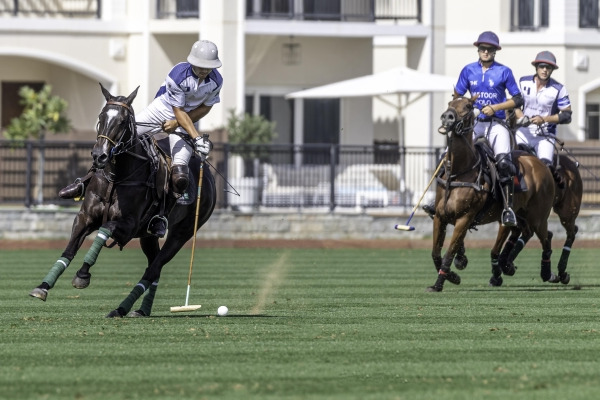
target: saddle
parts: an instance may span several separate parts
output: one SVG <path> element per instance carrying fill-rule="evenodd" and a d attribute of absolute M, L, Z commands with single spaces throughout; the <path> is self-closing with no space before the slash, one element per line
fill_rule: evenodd
<path fill-rule="evenodd" d="M 503 202 L 500 183 L 498 179 L 498 175 L 494 152 L 486 139 L 480 139 L 474 143 L 474 147 L 479 155 L 478 170 L 478 176 L 475 182 L 464 182 L 454 181 L 448 182 L 440 177 L 445 173 L 445 167 L 442 168 L 436 179 L 439 185 L 453 187 L 471 187 L 478 191 L 486 190 L 485 186 L 489 187 L 489 195 L 484 205 L 478 213 L 469 229 L 475 229 L 495 202 Z M 516 171 L 514 178 L 514 193 L 525 192 L 528 190 L 526 182 L 523 175 L 515 161 L 518 151 L 513 151 L 511 159 Z"/>
<path fill-rule="evenodd" d="M 165 185 L 164 193 L 168 194 L 170 190 L 170 184 L 169 186 L 171 172 L 172 160 L 168 135 L 160 134 L 153 136 L 156 149 L 164 156 L 160 159 L 165 161 L 166 173 L 164 177 L 165 181 L 163 184 Z M 177 198 L 176 204 L 181 205 L 188 205 L 194 202 L 198 188 L 197 182 L 192 173 L 192 168 L 190 168 L 188 174 L 189 184 L 184 194 Z M 190 162 L 190 166 L 195 165 L 191 162 L 195 157 L 195 153 Z M 158 178 L 157 180 L 157 187 L 158 185 Z"/>

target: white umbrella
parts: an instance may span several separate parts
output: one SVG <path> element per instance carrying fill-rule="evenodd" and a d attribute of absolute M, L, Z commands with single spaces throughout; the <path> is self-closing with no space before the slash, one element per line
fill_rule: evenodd
<path fill-rule="evenodd" d="M 295 92 L 289 93 L 285 98 L 329 98 L 352 97 L 363 97 L 387 95 L 392 94 L 408 93 L 453 92 L 454 78 L 442 75 L 425 73 L 404 67 L 399 67 L 386 71 L 382 72 L 337 82 Z"/>

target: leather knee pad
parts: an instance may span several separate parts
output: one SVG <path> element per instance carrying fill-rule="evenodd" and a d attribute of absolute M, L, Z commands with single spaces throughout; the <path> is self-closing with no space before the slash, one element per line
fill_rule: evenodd
<path fill-rule="evenodd" d="M 187 188 L 189 183 L 189 179 L 188 175 L 189 169 L 187 165 L 175 165 L 172 167 L 171 178 L 171 183 L 173 192 L 179 194 L 183 194 Z"/>

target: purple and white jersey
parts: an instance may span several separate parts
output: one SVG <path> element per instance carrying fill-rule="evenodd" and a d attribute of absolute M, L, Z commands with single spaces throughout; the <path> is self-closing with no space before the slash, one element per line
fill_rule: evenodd
<path fill-rule="evenodd" d="M 488 69 L 484 71 L 481 63 L 478 61 L 467 65 L 462 70 L 459 76 L 455 89 L 458 94 L 464 95 L 468 90 L 472 97 L 477 94 L 479 95 L 474 105 L 477 108 L 481 109 L 487 105 L 492 105 L 502 103 L 506 100 L 506 90 L 512 96 L 518 95 L 520 91 L 511 69 L 499 63 L 494 61 Z M 505 119 L 505 112 L 501 110 L 495 113 L 496 118 Z M 481 113 L 478 118 L 483 119 L 490 118 Z"/>
<path fill-rule="evenodd" d="M 211 106 L 220 102 L 219 94 L 223 84 L 223 80 L 221 74 L 214 68 L 207 77 L 203 81 L 199 81 L 198 77 L 192 72 L 192 65 L 186 62 L 182 62 L 173 67 L 166 78 L 165 81 L 156 94 L 155 98 L 160 100 L 164 105 L 170 108 L 175 107 L 182 108 L 187 112 L 197 108 L 201 105 Z"/>
<path fill-rule="evenodd" d="M 523 113 L 530 118 L 534 116 L 547 116 L 556 114 L 561 110 L 567 109 L 571 104 L 566 88 L 554 79 L 550 78 L 545 86 L 538 91 L 536 82 L 533 75 L 522 77 L 519 82 L 520 89 L 524 100 Z M 557 125 L 548 123 L 546 131 L 551 134 L 556 134 Z"/>

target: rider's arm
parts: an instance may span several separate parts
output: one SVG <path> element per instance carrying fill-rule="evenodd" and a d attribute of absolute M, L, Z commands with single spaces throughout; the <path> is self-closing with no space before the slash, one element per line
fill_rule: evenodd
<path fill-rule="evenodd" d="M 543 122 L 555 124 L 568 123 L 572 122 L 571 121 L 571 117 L 572 111 L 570 106 L 562 110 L 561 109 L 558 113 L 547 116 L 541 117 L 543 120 Z"/>
<path fill-rule="evenodd" d="M 510 99 L 509 99 L 504 102 L 496 104 L 490 104 L 483 107 L 481 111 L 488 116 L 493 116 L 497 112 L 502 110 L 506 110 L 515 108 L 519 108 L 522 104 L 522 98 L 520 94 L 514 96 Z"/>
<path fill-rule="evenodd" d="M 195 123 L 209 113 L 212 107 L 203 104 L 198 107 L 194 109 L 187 113 L 187 114 L 192 122 Z M 170 133 L 180 126 L 182 126 L 178 122 L 178 120 L 168 120 L 164 121 L 162 127 L 164 131 Z"/>
<path fill-rule="evenodd" d="M 188 114 L 183 108 L 173 107 L 173 110 L 178 126 L 182 127 L 193 139 L 200 136 L 196 129 L 192 120 Z"/>

